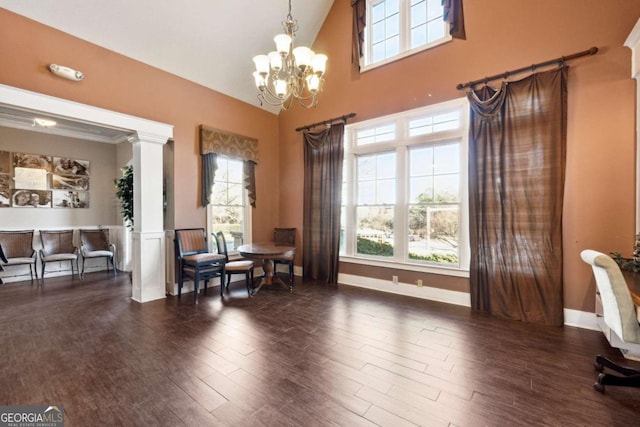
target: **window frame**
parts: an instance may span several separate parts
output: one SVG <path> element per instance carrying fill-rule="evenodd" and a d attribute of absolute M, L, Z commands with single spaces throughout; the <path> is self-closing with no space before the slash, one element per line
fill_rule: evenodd
<path fill-rule="evenodd" d="M 248 198 L 248 193 L 244 185 L 243 180 L 241 180 L 243 207 L 243 244 L 247 244 L 252 242 L 252 210 Z M 210 253 L 211 252 L 217 252 L 217 247 L 212 234 L 219 230 L 212 229 L 212 210 L 213 206 L 219 206 L 209 202 L 206 209 L 207 233 L 207 240 Z M 224 159 L 242 162 L 243 172 L 244 177 L 244 160 L 237 158 L 228 156 L 218 155 L 218 159 Z M 237 250 L 227 252 L 230 257 L 239 257 L 239 254 Z M 218 175 L 218 171 L 216 171 L 216 178 Z"/>
<path fill-rule="evenodd" d="M 344 221 L 344 241 L 341 245 L 340 261 L 352 263 L 464 277 L 469 277 L 470 248 L 469 237 L 468 164 L 469 104 L 467 98 L 463 97 L 437 104 L 356 123 L 345 126 L 345 145 L 343 191 L 347 193 L 343 197 Z M 409 150 L 414 147 L 442 145 L 457 141 L 460 145 L 459 192 L 459 244 L 458 265 L 432 264 L 410 260 L 408 253 L 409 225 L 407 220 L 409 210 L 412 205 L 409 192 L 410 186 Z M 381 153 L 395 151 L 396 155 L 396 198 L 394 224 L 394 255 L 390 258 L 356 254 L 357 206 L 357 185 L 356 166 L 358 156 Z M 453 111 L 460 111 L 460 128 L 453 130 L 447 130 L 409 137 L 409 124 L 411 120 L 429 115 L 437 115 Z M 387 141 L 357 146 L 357 132 L 385 125 L 395 122 L 396 138 L 392 141 Z"/>
<path fill-rule="evenodd" d="M 364 54 L 363 63 L 360 69 L 361 72 L 365 72 L 432 48 L 453 40 L 449 32 L 450 28 L 450 24 L 444 21 L 444 37 L 414 48 L 410 48 L 411 32 L 411 0 L 399 0 L 399 29 L 400 45 L 398 54 L 389 57 L 383 60 L 372 63 L 373 50 L 372 37 L 373 26 L 370 19 L 373 15 L 372 10 L 374 6 L 381 2 L 387 0 L 366 0 L 366 22 L 363 47 Z"/>

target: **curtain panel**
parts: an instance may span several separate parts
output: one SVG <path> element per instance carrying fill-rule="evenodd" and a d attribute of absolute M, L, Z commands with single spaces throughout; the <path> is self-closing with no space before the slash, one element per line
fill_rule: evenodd
<path fill-rule="evenodd" d="M 211 190 L 213 186 L 215 178 L 215 174 L 217 169 L 217 155 L 214 153 L 209 153 L 205 154 L 202 154 L 202 186 L 201 201 L 202 207 L 206 207 L 211 201 Z"/>
<path fill-rule="evenodd" d="M 450 24 L 450 35 L 454 38 L 466 40 L 466 36 L 463 11 L 462 0 L 442 0 L 443 9 L 443 17 L 444 21 Z"/>
<path fill-rule="evenodd" d="M 487 86 L 468 95 L 471 106 L 471 118 L 469 150 L 470 237 L 471 247 L 470 284 L 472 307 L 502 317 L 536 323 L 559 326 L 563 325 L 563 277 L 562 218 L 566 152 L 567 80 L 567 68 L 532 75 L 520 81 L 505 83 L 497 91 Z"/>
<path fill-rule="evenodd" d="M 248 193 L 250 205 L 255 208 L 256 204 L 255 167 L 258 162 L 258 140 L 253 138 L 232 133 L 203 125 L 201 125 L 199 134 L 200 138 L 200 147 L 202 159 L 202 175 L 201 180 L 202 188 L 201 203 L 204 208 L 211 202 L 211 191 L 215 178 L 215 173 L 217 169 L 217 155 L 221 155 L 237 159 L 243 160 L 244 164 L 243 170 L 244 174 L 244 186 Z"/>
<path fill-rule="evenodd" d="M 327 284 L 337 284 L 339 259 L 340 215 L 342 199 L 342 174 L 344 154 L 343 146 L 344 130 L 344 123 L 339 123 L 321 131 L 304 133 L 304 196 L 303 219 L 303 266 L 304 278 L 323 281 Z"/>
<path fill-rule="evenodd" d="M 362 62 L 364 58 L 364 42 L 366 22 L 366 0 L 352 0 L 353 16 L 353 28 L 352 51 L 352 63 L 357 64 L 359 69 L 363 65 Z"/>

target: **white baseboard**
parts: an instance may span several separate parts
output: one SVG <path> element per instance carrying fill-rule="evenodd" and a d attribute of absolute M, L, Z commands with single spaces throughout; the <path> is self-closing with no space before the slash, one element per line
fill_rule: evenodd
<path fill-rule="evenodd" d="M 465 292 L 453 291 L 425 286 L 419 287 L 413 284 L 399 283 L 396 285 L 388 281 L 355 275 L 339 274 L 338 281 L 341 284 L 359 287 L 402 295 L 414 297 L 463 306 L 470 307 L 470 294 Z M 573 326 L 590 330 L 601 331 L 595 313 L 575 310 L 564 308 L 564 324 L 567 326 Z"/>
<path fill-rule="evenodd" d="M 598 324 L 597 318 L 595 312 L 586 312 L 564 308 L 564 324 L 567 326 L 573 326 L 581 328 L 599 331 L 601 330 Z"/>
<path fill-rule="evenodd" d="M 346 285 L 359 287 L 419 298 L 463 306 L 470 307 L 470 294 L 465 292 L 454 291 L 426 286 L 419 287 L 413 284 L 400 283 L 394 284 L 389 281 L 360 276 L 344 274 L 338 274 L 338 283 Z"/>

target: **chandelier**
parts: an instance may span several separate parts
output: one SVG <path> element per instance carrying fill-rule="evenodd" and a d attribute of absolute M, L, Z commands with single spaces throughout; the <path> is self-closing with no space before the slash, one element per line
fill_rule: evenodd
<path fill-rule="evenodd" d="M 253 74 L 256 86 L 260 91 L 258 97 L 261 106 L 265 102 L 270 105 L 280 107 L 285 110 L 290 107 L 294 97 L 303 108 L 315 107 L 317 103 L 317 94 L 322 89 L 326 67 L 327 56 L 323 54 L 316 54 L 309 48 L 304 46 L 294 47 L 294 39 L 298 28 L 297 21 L 291 16 L 291 0 L 289 0 L 289 12 L 286 18 L 282 23 L 285 33 L 276 35 L 274 39 L 276 50 L 271 52 L 267 55 L 257 55 L 253 59 L 256 69 Z"/>

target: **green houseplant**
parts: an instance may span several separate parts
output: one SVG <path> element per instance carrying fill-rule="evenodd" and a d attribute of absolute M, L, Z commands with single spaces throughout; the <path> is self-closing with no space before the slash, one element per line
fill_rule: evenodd
<path fill-rule="evenodd" d="M 123 175 L 118 179 L 114 180 L 116 191 L 116 196 L 120 203 L 121 213 L 126 225 L 129 229 L 133 230 L 134 218 L 133 219 L 134 209 L 133 167 L 130 165 L 122 168 Z"/>

